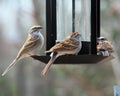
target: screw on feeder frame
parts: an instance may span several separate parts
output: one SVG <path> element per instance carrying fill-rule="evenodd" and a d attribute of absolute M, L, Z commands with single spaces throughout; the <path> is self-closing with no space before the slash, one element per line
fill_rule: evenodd
<path fill-rule="evenodd" d="M 55 35 L 51 34 L 49 35 L 52 37 Z"/>

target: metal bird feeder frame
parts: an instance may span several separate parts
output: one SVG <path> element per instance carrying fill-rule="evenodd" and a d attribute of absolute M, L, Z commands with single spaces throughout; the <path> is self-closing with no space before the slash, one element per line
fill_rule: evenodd
<path fill-rule="evenodd" d="M 108 57 L 104 56 L 98 56 L 97 53 L 96 42 L 96 38 L 100 36 L 100 0 L 91 0 L 91 6 L 90 23 L 90 30 L 91 28 L 90 32 L 91 32 L 90 42 L 86 41 L 82 41 L 82 48 L 78 55 L 77 56 L 73 55 L 62 56 L 58 57 L 54 63 L 55 64 L 91 64 L 95 63 L 96 64 L 102 61 L 108 60 Z M 56 44 L 57 26 L 57 17 L 56 13 L 57 11 L 56 0 L 46 0 L 46 50 L 48 50 L 53 46 Z M 75 0 L 72 0 L 72 30 L 74 33 L 75 29 L 75 5 L 76 7 L 75 3 Z M 45 63 L 47 63 L 49 61 L 50 57 L 47 53 L 45 56 L 33 56 L 31 57 L 37 60 L 39 60 Z"/>

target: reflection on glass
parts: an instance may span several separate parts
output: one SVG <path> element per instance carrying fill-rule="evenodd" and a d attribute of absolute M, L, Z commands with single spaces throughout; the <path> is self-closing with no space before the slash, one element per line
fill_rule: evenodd
<path fill-rule="evenodd" d="M 72 19 L 72 0 L 57 0 L 57 41 L 59 41 L 66 37 L 67 36 L 72 32 L 72 22 L 73 24 Z M 80 33 L 82 36 L 83 41 L 90 41 L 90 11 L 91 13 L 90 8 L 90 0 L 75 0 L 75 31 L 81 32 Z"/>
<path fill-rule="evenodd" d="M 72 0 L 57 0 L 57 40 L 59 41 L 63 39 L 65 37 L 69 35 L 72 31 L 72 10 L 71 12 L 72 8 Z"/>

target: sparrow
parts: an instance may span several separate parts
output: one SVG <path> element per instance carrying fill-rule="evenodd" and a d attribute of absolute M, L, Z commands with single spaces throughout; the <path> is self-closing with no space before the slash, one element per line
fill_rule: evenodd
<path fill-rule="evenodd" d="M 3 73 L 2 76 L 4 76 L 16 63 L 16 62 L 25 57 L 31 56 L 32 55 L 31 52 L 35 49 L 40 46 L 40 50 L 41 49 L 44 43 L 44 38 L 42 34 L 41 33 L 42 26 L 36 25 L 38 26 L 34 26 L 30 28 L 28 36 L 25 42 L 18 53 L 16 57 L 13 61 L 6 69 Z"/>
<path fill-rule="evenodd" d="M 73 55 L 77 55 L 79 51 L 80 51 L 82 46 L 81 39 L 81 35 L 77 32 L 72 32 L 72 34 L 64 39 L 64 40 L 61 41 L 55 45 L 49 50 L 44 53 L 51 53 L 50 56 L 51 58 L 41 73 L 42 77 L 43 76 L 45 75 L 47 71 L 54 62 L 59 56 L 73 54 Z"/>
<path fill-rule="evenodd" d="M 110 56 L 113 51 L 113 48 L 110 42 L 107 38 L 103 37 L 99 37 L 98 39 L 97 37 L 97 55 Z"/>

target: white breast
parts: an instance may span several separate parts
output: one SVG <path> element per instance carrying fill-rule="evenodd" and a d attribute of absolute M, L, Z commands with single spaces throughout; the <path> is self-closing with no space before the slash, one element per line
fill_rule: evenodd
<path fill-rule="evenodd" d="M 43 47 L 44 43 L 44 38 L 42 34 L 40 33 L 42 32 L 37 32 L 37 31 L 33 33 L 34 37 L 39 39 L 38 44 L 39 42 L 40 48 L 41 49 Z"/>
<path fill-rule="evenodd" d="M 40 44 L 41 42 L 40 48 L 42 48 L 44 44 L 44 38 L 42 34 L 40 33 L 42 32 L 37 33 L 39 34 Z"/>

